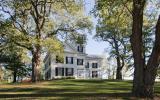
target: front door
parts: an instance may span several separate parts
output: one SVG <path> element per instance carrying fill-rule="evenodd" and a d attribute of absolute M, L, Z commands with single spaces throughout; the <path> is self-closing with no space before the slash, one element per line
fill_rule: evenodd
<path fill-rule="evenodd" d="M 78 78 L 84 78 L 85 74 L 84 75 L 84 70 L 80 69 L 78 70 L 77 71 L 78 76 L 77 74 Z"/>
<path fill-rule="evenodd" d="M 90 74 L 90 70 L 86 70 L 85 72 L 85 76 L 86 78 L 90 78 L 91 76 Z"/>

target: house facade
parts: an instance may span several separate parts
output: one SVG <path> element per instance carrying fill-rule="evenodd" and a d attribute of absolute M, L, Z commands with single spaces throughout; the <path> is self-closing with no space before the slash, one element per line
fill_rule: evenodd
<path fill-rule="evenodd" d="M 44 61 L 45 68 L 44 68 L 45 80 L 49 80 L 57 78 L 70 77 L 72 77 L 76 79 L 88 79 L 97 78 L 101 79 L 102 77 L 101 72 L 103 69 L 103 67 L 106 67 L 106 58 L 101 56 L 95 55 L 90 55 L 86 54 L 86 45 L 84 44 L 77 44 L 76 42 L 72 41 L 66 41 L 62 44 L 64 44 L 64 52 L 62 60 L 61 59 L 60 61 L 58 56 L 54 54 L 50 54 L 48 53 L 45 58 Z"/>

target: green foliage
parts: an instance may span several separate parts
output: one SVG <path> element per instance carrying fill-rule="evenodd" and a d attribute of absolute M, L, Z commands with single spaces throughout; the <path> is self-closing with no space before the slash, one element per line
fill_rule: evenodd
<path fill-rule="evenodd" d="M 0 24 L 2 27 L 0 29 L 1 33 L 0 34 L 0 52 L 1 50 L 0 57 L 0 63 L 3 64 L 4 68 L 8 71 L 8 70 L 12 71 L 13 74 L 16 70 L 17 76 L 27 76 L 30 70 L 26 66 L 27 62 L 28 64 L 30 60 L 29 59 L 27 56 L 27 50 L 21 47 L 16 45 L 13 41 L 15 38 L 15 36 L 19 33 L 15 33 L 15 31 L 11 26 L 11 22 L 7 20 L 8 21 L 4 21 Z M 20 36 L 19 38 L 21 38 Z"/>
<path fill-rule="evenodd" d="M 13 41 L 20 46 L 24 47 L 30 50 L 34 49 L 36 45 L 41 45 L 44 49 L 41 50 L 45 50 L 56 53 L 63 51 L 62 45 L 60 41 L 57 37 L 57 36 L 61 35 L 65 35 L 65 33 L 76 33 L 81 30 L 91 29 L 91 23 L 89 18 L 84 16 L 83 11 L 83 2 L 82 0 L 78 0 L 74 1 L 73 0 L 61 1 L 55 1 L 45 0 L 37 1 L 37 2 L 33 0 L 17 1 L 13 0 L 10 1 L 8 0 L 1 2 L 1 7 L 2 11 L 10 16 L 10 20 L 13 22 L 12 25 L 13 30 L 16 34 L 12 35 L 14 36 Z M 37 7 L 39 9 L 34 9 L 36 3 L 38 4 Z M 10 10 L 5 10 L 8 9 Z M 39 21 L 38 23 L 36 22 Z"/>
<path fill-rule="evenodd" d="M 64 57 L 62 56 L 56 56 L 56 63 L 64 63 Z"/>
<path fill-rule="evenodd" d="M 130 10 L 131 12 L 131 1 L 129 0 L 115 0 L 117 1 L 109 0 L 97 0 L 97 2 L 94 9 L 93 8 L 92 13 L 98 18 L 98 22 L 96 26 L 96 33 L 95 37 L 97 40 L 104 41 L 108 42 L 111 48 L 109 52 L 110 53 L 110 57 L 113 57 L 117 59 L 119 56 L 121 65 L 124 66 L 124 64 L 128 66 L 132 64 L 131 60 L 131 56 L 132 56 L 129 36 L 131 35 L 131 31 L 132 19 L 131 21 L 132 16 Z M 118 67 L 118 64 L 117 65 Z"/>
<path fill-rule="evenodd" d="M 39 66 L 40 60 L 40 59 L 42 52 L 45 52 L 56 53 L 54 54 L 59 55 L 63 54 L 63 47 L 60 36 L 65 37 L 66 34 L 77 34 L 82 31 L 90 30 L 91 28 L 91 22 L 89 18 L 84 15 L 83 6 L 83 0 L 64 0 L 66 1 L 60 0 L 3 0 L 0 4 L 0 9 L 3 13 L 1 14 L 9 16 L 7 19 L 10 23 L 7 27 L 10 29 L 5 32 L 2 33 L 7 37 L 11 37 L 9 39 L 15 44 L 30 51 L 32 54 L 32 67 L 37 66 Z M 40 56 L 35 56 L 35 55 L 39 55 Z"/>

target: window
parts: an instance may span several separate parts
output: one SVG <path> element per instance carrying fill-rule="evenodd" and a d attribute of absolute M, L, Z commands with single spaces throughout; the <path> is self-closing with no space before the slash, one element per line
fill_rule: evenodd
<path fill-rule="evenodd" d="M 66 64 L 73 64 L 73 57 L 66 57 Z"/>
<path fill-rule="evenodd" d="M 97 78 L 98 76 L 98 72 L 96 71 L 92 71 L 92 78 Z"/>
<path fill-rule="evenodd" d="M 89 62 L 87 62 L 86 68 L 89 68 Z"/>
<path fill-rule="evenodd" d="M 77 59 L 77 65 L 83 65 L 83 59 Z"/>
<path fill-rule="evenodd" d="M 92 63 L 92 68 L 98 68 L 98 63 Z"/>
<path fill-rule="evenodd" d="M 56 56 L 56 63 L 64 63 L 64 58 L 59 56 Z"/>
<path fill-rule="evenodd" d="M 66 68 L 65 72 L 67 73 L 64 75 L 69 76 L 73 76 L 73 68 Z"/>
<path fill-rule="evenodd" d="M 64 68 L 56 67 L 55 70 L 56 74 L 55 72 L 56 76 L 64 76 Z"/>
<path fill-rule="evenodd" d="M 83 46 L 81 45 L 80 44 L 77 48 L 78 53 L 79 52 L 83 52 Z"/>

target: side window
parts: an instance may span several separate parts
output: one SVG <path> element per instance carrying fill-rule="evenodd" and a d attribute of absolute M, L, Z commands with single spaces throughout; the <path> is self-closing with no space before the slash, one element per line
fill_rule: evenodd
<path fill-rule="evenodd" d="M 77 65 L 83 65 L 83 59 L 77 59 Z"/>
<path fill-rule="evenodd" d="M 98 68 L 98 63 L 92 63 L 92 68 Z"/>
<path fill-rule="evenodd" d="M 89 62 L 87 62 L 86 67 L 87 68 L 89 68 Z"/>
<path fill-rule="evenodd" d="M 98 71 L 92 71 L 92 78 L 97 78 L 98 76 Z"/>

